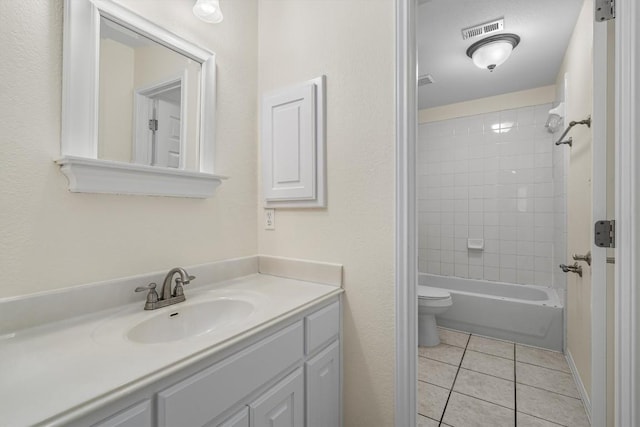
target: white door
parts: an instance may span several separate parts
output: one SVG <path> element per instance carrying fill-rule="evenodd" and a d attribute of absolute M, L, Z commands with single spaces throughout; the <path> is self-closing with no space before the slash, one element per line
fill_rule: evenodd
<path fill-rule="evenodd" d="M 181 128 L 180 105 L 159 98 L 156 102 L 156 112 L 157 128 L 154 134 L 153 151 L 153 165 L 158 166 L 176 168 L 180 166 L 181 145 L 180 134 Z"/>
<path fill-rule="evenodd" d="M 594 44 L 593 53 L 594 77 L 592 183 L 592 227 L 590 231 L 592 259 L 591 268 L 586 268 L 591 274 L 591 399 L 591 424 L 613 427 L 614 423 L 614 340 L 614 271 L 613 264 L 608 264 L 607 259 L 613 260 L 613 249 L 596 246 L 594 225 L 595 221 L 613 219 L 615 215 L 614 166 L 614 92 L 613 53 L 615 45 L 614 21 L 594 22 Z"/>

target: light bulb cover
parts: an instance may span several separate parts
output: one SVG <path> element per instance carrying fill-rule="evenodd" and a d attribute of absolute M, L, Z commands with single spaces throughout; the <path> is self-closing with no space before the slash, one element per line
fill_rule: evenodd
<path fill-rule="evenodd" d="M 492 71 L 498 66 L 504 63 L 509 57 L 514 49 L 520 42 L 520 37 L 515 34 L 506 33 L 488 37 L 473 44 L 467 49 L 466 54 L 472 59 L 474 64 L 479 68 L 484 69 L 488 69 Z"/>
<path fill-rule="evenodd" d="M 197 0 L 197 1 L 193 8 L 193 12 L 195 16 L 196 16 L 204 22 L 216 24 L 222 22 L 223 18 L 223 15 L 220 8 L 219 0 Z"/>

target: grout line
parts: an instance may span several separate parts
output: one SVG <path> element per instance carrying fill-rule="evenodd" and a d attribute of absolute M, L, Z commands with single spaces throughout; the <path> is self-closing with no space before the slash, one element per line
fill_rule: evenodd
<path fill-rule="evenodd" d="M 446 411 L 449 401 L 453 392 L 453 389 L 462 365 L 471 336 L 471 334 L 470 334 L 467 340 L 467 344 L 466 344 L 455 375 L 454 380 L 449 391 L 449 395 L 448 396 L 440 418 L 439 427 L 442 426 L 444 415 Z"/>
<path fill-rule="evenodd" d="M 517 418 L 518 420 L 517 413 L 517 370 L 516 351 L 516 347 L 514 343 L 513 353 L 514 351 L 514 370 L 513 374 L 514 381 L 513 379 L 514 391 L 514 427 L 517 427 Z"/>
<path fill-rule="evenodd" d="M 446 362 L 431 357 L 419 355 L 417 356 L 419 357 L 430 360 L 445 364 L 447 365 L 456 367 L 460 365 L 458 364 L 454 364 Z M 461 347 L 456 347 L 459 348 Z"/>
<path fill-rule="evenodd" d="M 515 377 L 514 375 L 514 379 L 511 379 L 498 376 L 493 374 L 478 370 L 467 367 L 462 367 L 461 365 L 461 369 L 469 371 L 483 375 L 490 376 L 490 377 L 498 379 L 509 382 L 515 382 Z M 504 360 L 508 360 L 510 359 L 506 359 Z"/>
<path fill-rule="evenodd" d="M 550 367 L 537 364 L 529 362 L 522 361 L 518 360 L 516 360 L 516 362 L 525 364 L 538 367 L 541 368 L 547 369 L 558 372 L 562 372 L 563 373 L 571 376 L 571 372 L 554 368 L 550 368 Z"/>
<path fill-rule="evenodd" d="M 508 407 L 498 403 L 491 401 L 472 395 L 459 391 L 454 391 L 458 394 L 468 397 L 472 399 L 481 401 L 489 404 L 495 406 L 505 409 L 510 410 L 515 410 L 514 408 Z"/>
<path fill-rule="evenodd" d="M 528 387 L 537 389 L 543 391 L 544 391 L 558 395 L 576 400 L 578 400 L 582 401 L 583 400 L 579 397 L 572 396 L 568 395 L 555 391 L 546 389 L 538 386 L 527 384 L 528 383 L 517 382 L 517 384 L 523 385 Z"/>
<path fill-rule="evenodd" d="M 515 361 L 515 349 L 514 352 L 514 358 L 511 358 L 498 355 L 484 351 L 476 349 L 469 349 L 469 351 L 471 351 L 483 354 L 501 358 L 502 359 Z"/>
<path fill-rule="evenodd" d="M 551 420 L 545 418 L 525 412 L 520 411 L 519 413 L 521 413 L 532 417 L 537 419 L 542 420 L 555 425 L 562 427 L 569 427 L 565 424 L 561 424 L 555 421 L 551 421 Z"/>

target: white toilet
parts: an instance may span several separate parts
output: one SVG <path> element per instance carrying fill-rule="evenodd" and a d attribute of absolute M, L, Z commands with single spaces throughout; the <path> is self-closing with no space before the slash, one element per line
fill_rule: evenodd
<path fill-rule="evenodd" d="M 442 314 L 452 306 L 452 299 L 450 293 L 442 289 L 419 285 L 418 288 L 418 338 L 419 346 L 430 347 L 438 345 L 440 342 L 435 315 Z"/>

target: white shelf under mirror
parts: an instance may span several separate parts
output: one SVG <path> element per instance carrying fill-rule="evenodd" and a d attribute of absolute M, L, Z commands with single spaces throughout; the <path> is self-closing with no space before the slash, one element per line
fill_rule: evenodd
<path fill-rule="evenodd" d="M 69 180 L 69 190 L 73 192 L 106 193 L 205 198 L 211 197 L 225 177 L 214 174 L 215 107 L 216 80 L 215 54 L 172 33 L 119 5 L 108 0 L 64 0 L 63 92 L 61 156 L 56 162 Z M 191 70 L 185 68 L 176 99 L 178 115 L 172 131 L 175 137 L 174 146 L 179 148 L 171 155 L 178 156 L 168 163 L 154 162 L 151 156 L 139 156 L 140 148 L 138 144 L 141 125 L 132 122 L 140 119 L 140 111 L 154 110 L 126 104 L 121 110 L 130 109 L 133 114 L 122 116 L 127 120 L 112 120 L 115 126 L 104 119 L 102 93 L 110 93 L 111 88 L 101 87 L 110 75 L 104 72 L 101 81 L 100 70 L 104 68 L 106 55 L 101 57 L 102 39 L 117 40 L 118 30 L 122 39 L 132 40 L 133 44 L 124 43 L 123 48 L 136 49 L 143 45 L 158 52 L 163 50 L 179 57 Z M 166 75 L 176 73 L 173 62 L 165 61 L 148 66 L 146 80 L 139 78 L 139 73 L 128 82 L 139 95 L 141 86 L 147 89 L 153 84 L 166 83 Z M 127 158 L 113 158 L 106 155 L 117 150 L 105 150 L 106 142 L 124 146 L 117 149 Z M 158 130 L 157 123 L 152 127 L 156 115 L 142 118 L 151 133 Z M 123 89 L 123 99 L 134 99 Z M 122 113 L 118 105 L 112 110 Z"/>

